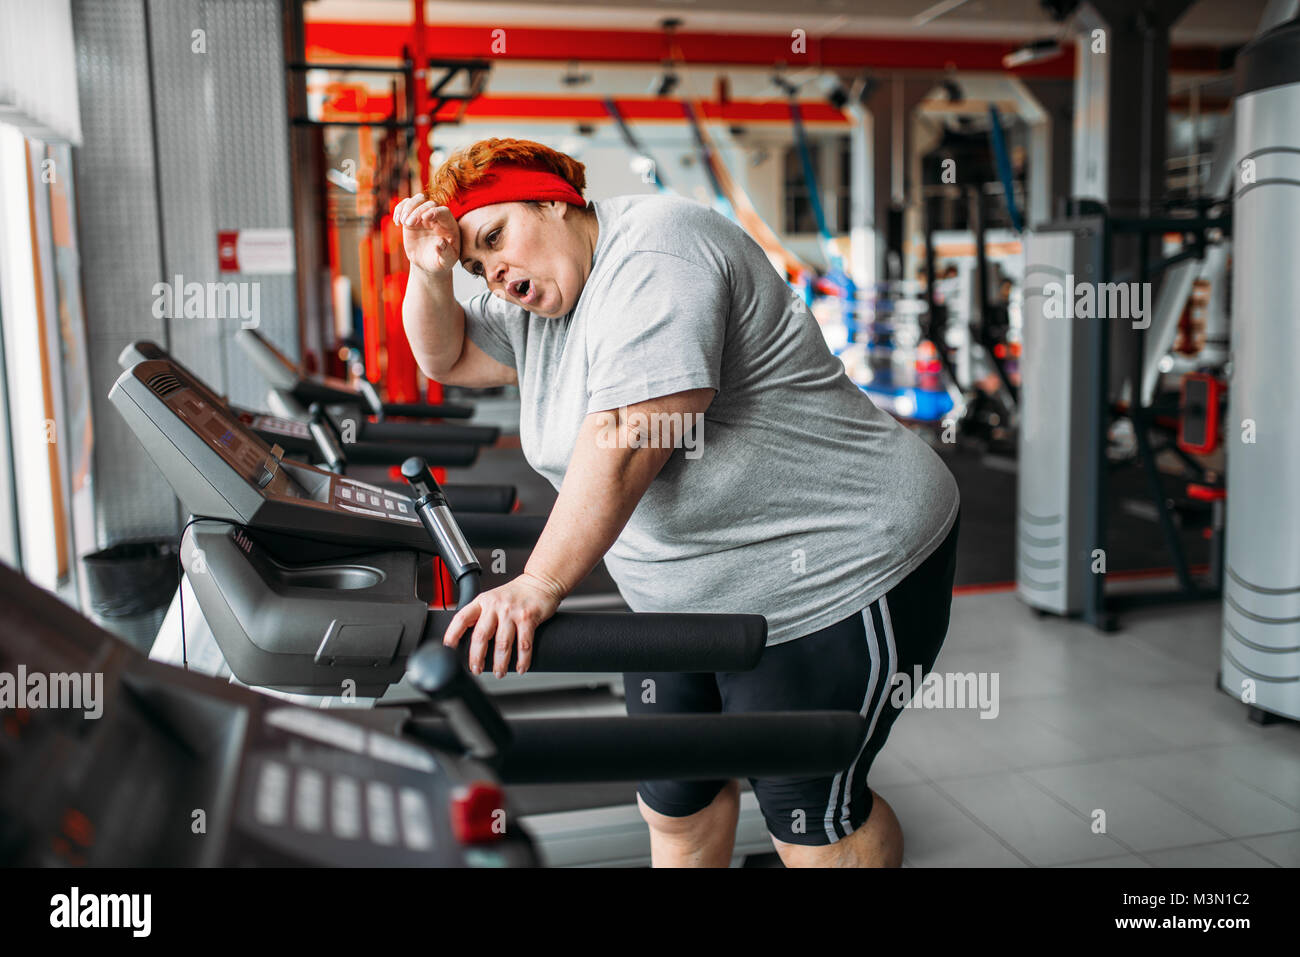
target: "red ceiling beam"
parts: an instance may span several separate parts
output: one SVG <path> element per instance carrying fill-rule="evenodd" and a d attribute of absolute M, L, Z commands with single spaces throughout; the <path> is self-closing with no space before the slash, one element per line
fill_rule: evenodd
<path fill-rule="evenodd" d="M 977 71 L 1002 71 L 1002 56 L 1020 46 L 1020 41 L 923 39 L 889 36 L 808 38 L 806 52 L 792 53 L 792 39 L 786 34 L 676 33 L 673 42 L 684 63 L 757 66 L 785 63 L 792 67 L 816 65 L 832 68 L 939 71 L 950 68 Z M 490 25 L 428 25 L 427 33 L 430 56 L 449 58 L 487 58 L 504 61 L 569 61 L 623 63 L 661 63 L 666 53 L 664 34 L 654 31 L 589 30 Z M 403 45 L 410 42 L 411 24 L 313 21 L 306 24 L 307 60 L 401 59 Z M 1222 68 L 1221 51 L 1215 47 L 1173 47 L 1170 52 L 1171 69 L 1178 71 L 1214 71 Z M 1017 68 L 1014 73 L 1025 76 L 1073 77 L 1075 48 L 1069 46 L 1061 57 Z"/>
<path fill-rule="evenodd" d="M 598 122 L 610 120 L 601 98 L 565 96 L 501 96 L 483 95 L 470 102 L 464 116 L 470 119 L 561 120 L 577 122 Z M 696 105 L 707 119 L 727 123 L 769 122 L 789 124 L 790 110 L 784 101 L 760 101 L 730 100 L 725 103 L 706 101 Z M 371 94 L 360 99 L 355 89 L 339 87 L 324 104 L 321 116 L 323 120 L 380 121 L 391 115 L 392 101 L 388 94 Z M 617 104 L 625 119 L 645 122 L 662 121 L 680 123 L 686 118 L 680 101 L 674 99 L 618 98 Z M 847 117 L 826 103 L 801 102 L 801 115 L 806 123 L 847 123 Z M 454 121 L 461 105 L 454 103 L 445 106 L 435 119 L 438 123 Z"/>

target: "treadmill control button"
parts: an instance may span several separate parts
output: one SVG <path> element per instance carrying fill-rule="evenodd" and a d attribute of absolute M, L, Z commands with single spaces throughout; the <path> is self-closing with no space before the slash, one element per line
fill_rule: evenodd
<path fill-rule="evenodd" d="M 352 499 L 352 491 L 348 486 L 344 486 L 340 488 L 339 494 L 343 498 L 348 499 Z"/>
<path fill-rule="evenodd" d="M 281 763 L 268 761 L 263 765 L 257 782 L 254 813 L 256 820 L 263 825 L 272 826 L 282 825 L 286 819 L 289 790 L 289 770 Z"/>
<path fill-rule="evenodd" d="M 397 841 L 397 828 L 392 789 L 382 782 L 369 782 L 366 787 L 367 805 L 367 815 L 371 839 L 376 843 L 383 845 L 395 845 Z"/>
<path fill-rule="evenodd" d="M 405 787 L 400 791 L 399 802 L 403 836 L 407 847 L 417 851 L 429 851 L 433 845 L 433 831 L 427 804 L 423 795 L 415 788 Z"/>
<path fill-rule="evenodd" d="M 390 499 L 384 499 L 384 507 L 388 510 L 392 511 L 395 507 L 395 503 Z"/>
<path fill-rule="evenodd" d="M 400 513 L 405 514 L 409 511 L 405 503 L 399 501 L 398 505 L 398 509 Z"/>
<path fill-rule="evenodd" d="M 339 776 L 333 780 L 332 791 L 332 810 L 331 819 L 335 835 L 341 838 L 350 840 L 359 838 L 361 834 L 361 799 L 359 782 L 354 778 L 347 776 Z"/>
<path fill-rule="evenodd" d="M 325 786 L 323 776 L 319 771 L 308 768 L 300 768 L 296 779 L 295 798 L 295 824 L 299 829 L 310 832 L 320 832 L 324 825 Z"/>

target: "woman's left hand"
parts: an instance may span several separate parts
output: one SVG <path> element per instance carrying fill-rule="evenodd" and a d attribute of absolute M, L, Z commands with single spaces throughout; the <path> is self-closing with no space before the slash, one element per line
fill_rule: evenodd
<path fill-rule="evenodd" d="M 456 648 L 466 630 L 473 624 L 469 657 L 470 670 L 477 675 L 485 668 L 488 642 L 494 640 L 493 673 L 499 678 L 505 676 L 513 646 L 518 643 L 517 673 L 524 674 L 530 667 L 536 627 L 554 614 L 563 595 L 557 587 L 526 572 L 513 580 L 479 595 L 455 615 L 444 634 L 443 645 Z"/>

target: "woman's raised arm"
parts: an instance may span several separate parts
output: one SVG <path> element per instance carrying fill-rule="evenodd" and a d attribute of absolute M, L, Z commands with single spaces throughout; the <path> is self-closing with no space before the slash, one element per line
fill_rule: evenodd
<path fill-rule="evenodd" d="M 426 376 L 444 385 L 484 388 L 518 383 L 515 369 L 496 360 L 475 345 L 465 334 L 465 315 L 453 292 L 452 271 L 459 258 L 460 239 L 458 226 L 450 211 L 417 194 L 402 201 L 394 210 L 394 221 L 402 227 L 404 247 L 411 267 L 403 303 L 403 323 L 416 361 Z"/>

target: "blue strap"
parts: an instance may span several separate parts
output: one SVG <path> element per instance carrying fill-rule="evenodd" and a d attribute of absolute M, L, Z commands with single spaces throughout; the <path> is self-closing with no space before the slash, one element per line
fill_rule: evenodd
<path fill-rule="evenodd" d="M 730 202 L 727 198 L 713 168 L 711 160 L 711 151 L 700 132 L 700 121 L 689 101 L 683 99 L 682 106 L 690 126 L 700 160 L 708 179 L 715 198 L 715 208 L 734 221 L 736 217 Z"/>
<path fill-rule="evenodd" d="M 831 239 L 821 201 L 819 187 L 805 130 L 803 125 L 800 107 L 792 91 L 790 97 L 789 106 L 795 137 L 805 181 L 815 216 L 819 233 L 824 243 Z"/>
<path fill-rule="evenodd" d="M 669 190 L 668 182 L 661 174 L 658 162 L 636 137 L 624 119 L 613 98 L 608 97 L 603 100 L 605 108 L 617 127 L 629 150 L 635 154 L 645 158 L 650 162 L 654 185 L 662 192 Z"/>
<path fill-rule="evenodd" d="M 992 126 L 990 139 L 998 172 L 1004 191 L 1004 197 L 1009 217 L 1015 230 L 1019 232 L 1023 230 L 1023 221 L 1015 200 L 1014 185 L 1010 160 L 997 107 L 991 104 L 990 111 Z"/>

